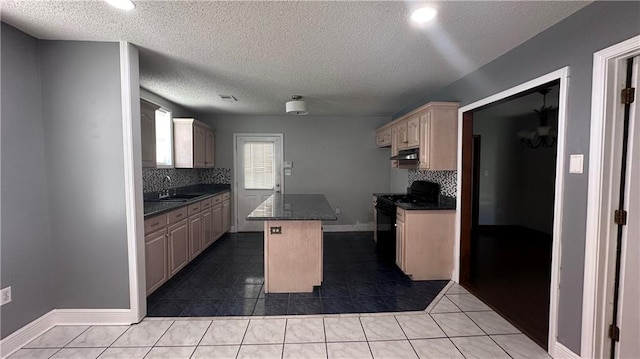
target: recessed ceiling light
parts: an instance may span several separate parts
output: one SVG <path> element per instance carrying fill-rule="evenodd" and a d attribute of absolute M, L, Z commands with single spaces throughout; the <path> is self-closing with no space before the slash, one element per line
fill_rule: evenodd
<path fill-rule="evenodd" d="M 423 24 L 435 18 L 437 14 L 437 11 L 431 7 L 426 6 L 428 7 L 423 7 L 416 10 L 411 14 L 411 20 L 419 24 Z"/>
<path fill-rule="evenodd" d="M 131 10 L 135 8 L 135 4 L 130 0 L 105 0 L 106 2 L 115 7 L 120 9 L 127 10 Z"/>

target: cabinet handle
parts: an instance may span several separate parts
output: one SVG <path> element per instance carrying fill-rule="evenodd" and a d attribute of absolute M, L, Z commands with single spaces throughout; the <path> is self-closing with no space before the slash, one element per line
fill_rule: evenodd
<path fill-rule="evenodd" d="M 175 216 L 177 217 L 181 217 L 182 215 L 182 213 L 180 213 Z"/>

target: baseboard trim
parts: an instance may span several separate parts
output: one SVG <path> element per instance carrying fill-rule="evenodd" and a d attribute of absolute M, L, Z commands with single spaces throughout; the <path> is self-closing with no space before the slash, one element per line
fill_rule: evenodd
<path fill-rule="evenodd" d="M 374 223 L 358 223 L 353 225 L 323 225 L 324 232 L 369 232 L 374 231 Z"/>
<path fill-rule="evenodd" d="M 0 341 L 0 358 L 5 358 L 24 346 L 34 339 L 47 331 L 55 325 L 128 325 L 133 323 L 130 309 L 55 309 L 48 312 L 24 326 Z"/>
<path fill-rule="evenodd" d="M 557 359 L 577 359 L 581 358 L 580 356 L 569 349 L 560 343 L 556 341 L 555 348 L 555 353 L 554 358 Z"/>

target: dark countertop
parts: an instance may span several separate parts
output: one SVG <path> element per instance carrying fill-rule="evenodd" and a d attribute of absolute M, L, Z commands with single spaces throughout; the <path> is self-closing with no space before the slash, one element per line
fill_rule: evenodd
<path fill-rule="evenodd" d="M 246 219 L 254 221 L 261 220 L 337 220 L 334 210 L 329 204 L 324 195 L 310 194 L 274 194 L 267 199 L 248 215 Z"/>
<path fill-rule="evenodd" d="M 184 201 L 152 201 L 158 198 L 158 193 L 156 192 L 144 194 L 144 217 L 146 218 L 173 210 L 202 200 L 222 193 L 231 191 L 230 185 L 212 184 L 199 184 L 175 189 L 178 194 L 199 194 L 200 196 Z"/>
<path fill-rule="evenodd" d="M 424 204 L 408 203 L 396 202 L 395 205 L 400 208 L 407 210 L 456 210 L 456 198 L 444 195 L 440 195 L 438 203 L 430 204 Z M 405 193 L 374 193 L 373 195 L 377 197 L 385 195 L 402 195 Z"/>

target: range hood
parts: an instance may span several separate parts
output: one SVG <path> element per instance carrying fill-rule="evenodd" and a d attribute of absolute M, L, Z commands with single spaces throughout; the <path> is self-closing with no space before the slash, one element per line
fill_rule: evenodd
<path fill-rule="evenodd" d="M 419 150 L 420 149 L 416 148 L 414 149 L 400 150 L 398 154 L 395 156 L 393 156 L 389 159 L 393 160 L 410 161 L 418 161 L 419 159 Z"/>

